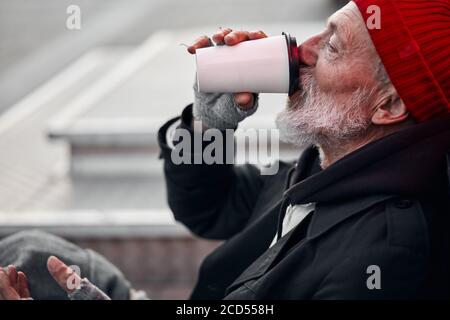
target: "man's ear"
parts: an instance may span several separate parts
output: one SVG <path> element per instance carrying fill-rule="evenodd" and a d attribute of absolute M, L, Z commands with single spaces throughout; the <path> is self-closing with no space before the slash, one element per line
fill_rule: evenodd
<path fill-rule="evenodd" d="M 389 96 L 384 98 L 378 105 L 375 111 L 372 116 L 371 120 L 373 124 L 380 125 L 386 125 L 398 123 L 403 121 L 407 119 L 409 115 L 408 111 L 405 105 L 394 88 Z"/>

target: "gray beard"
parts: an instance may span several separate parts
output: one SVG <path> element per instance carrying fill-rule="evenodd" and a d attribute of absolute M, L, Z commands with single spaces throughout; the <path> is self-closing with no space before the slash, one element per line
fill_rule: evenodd
<path fill-rule="evenodd" d="M 302 90 L 295 93 L 287 102 L 286 109 L 279 113 L 276 119 L 276 125 L 280 132 L 280 139 L 285 142 L 293 144 L 303 149 L 311 145 L 315 145 L 319 147 L 341 145 L 364 135 L 371 123 L 367 110 L 368 98 L 371 92 L 367 89 L 363 88 L 358 89 L 345 101 L 337 103 L 337 99 L 331 94 L 321 92 L 317 84 L 310 71 L 307 69 L 302 71 L 301 80 Z"/>

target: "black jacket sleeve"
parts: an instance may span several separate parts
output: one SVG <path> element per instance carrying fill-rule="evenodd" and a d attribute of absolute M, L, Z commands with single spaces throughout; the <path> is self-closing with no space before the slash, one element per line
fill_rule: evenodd
<path fill-rule="evenodd" d="M 250 165 L 239 166 L 231 164 L 176 164 L 172 161 L 171 154 L 172 150 L 166 142 L 166 132 L 169 126 L 180 118 L 175 118 L 163 125 L 159 131 L 158 138 L 162 157 L 164 161 L 164 171 L 169 205 L 176 220 L 184 224 L 195 234 L 204 238 L 225 240 L 242 230 L 248 221 L 263 184 L 263 179 L 257 167 Z M 181 117 L 181 124 L 178 129 L 186 129 L 193 140 L 193 131 L 191 127 L 192 117 L 192 105 L 188 105 L 184 110 Z M 222 132 L 223 141 L 225 146 L 227 136 Z M 226 158 L 225 149 L 223 147 L 224 158 Z M 207 143 L 203 143 L 202 148 L 206 147 Z"/>

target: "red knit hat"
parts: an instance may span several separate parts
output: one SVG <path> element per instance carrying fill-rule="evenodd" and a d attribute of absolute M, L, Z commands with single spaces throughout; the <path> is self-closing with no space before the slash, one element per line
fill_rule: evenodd
<path fill-rule="evenodd" d="M 412 116 L 420 122 L 433 118 L 446 113 L 450 113 L 450 0 L 354 0 L 366 22 L 370 16 L 373 20 L 374 11 L 368 6 L 375 5 L 380 8 L 380 20 L 381 24 L 379 29 L 373 28 L 366 23 L 370 35 L 378 53 L 393 84 Z"/>

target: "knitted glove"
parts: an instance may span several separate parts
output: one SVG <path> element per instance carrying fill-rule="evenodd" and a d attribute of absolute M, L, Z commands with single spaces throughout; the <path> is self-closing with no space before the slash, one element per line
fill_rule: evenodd
<path fill-rule="evenodd" d="M 198 92 L 197 82 L 195 80 L 194 85 L 194 95 L 193 114 L 195 118 L 201 120 L 204 126 L 221 130 L 230 129 L 235 129 L 239 123 L 247 117 L 255 113 L 258 107 L 258 94 L 254 94 L 254 104 L 252 108 L 247 110 L 242 109 L 235 101 L 233 93 L 210 93 Z"/>
<path fill-rule="evenodd" d="M 112 300 L 106 294 L 97 287 L 90 282 L 87 278 L 83 278 L 80 283 L 80 287 L 75 290 L 71 293 L 68 294 L 69 299 L 72 300 Z"/>

